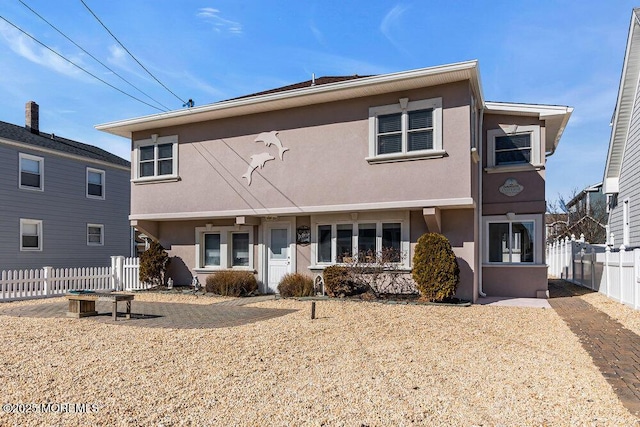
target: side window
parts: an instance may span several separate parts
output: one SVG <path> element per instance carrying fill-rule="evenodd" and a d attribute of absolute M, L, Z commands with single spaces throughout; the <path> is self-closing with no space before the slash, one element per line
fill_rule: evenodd
<path fill-rule="evenodd" d="M 26 219 L 20 219 L 20 251 L 42 251 L 42 220 Z"/>
<path fill-rule="evenodd" d="M 86 177 L 86 196 L 90 198 L 105 199 L 105 171 L 91 168 L 87 168 Z"/>
<path fill-rule="evenodd" d="M 87 245 L 94 246 L 100 246 L 104 245 L 104 226 L 101 224 L 87 224 Z"/>
<path fill-rule="evenodd" d="M 158 137 L 157 135 L 153 135 L 151 139 L 134 142 L 134 152 L 135 160 L 134 164 L 135 172 L 135 179 L 142 182 L 145 181 L 177 179 L 178 175 L 178 141 L 177 136 Z"/>
<path fill-rule="evenodd" d="M 44 158 L 27 154 L 21 153 L 19 155 L 19 188 L 24 189 L 36 190 L 43 191 L 44 187 Z"/>

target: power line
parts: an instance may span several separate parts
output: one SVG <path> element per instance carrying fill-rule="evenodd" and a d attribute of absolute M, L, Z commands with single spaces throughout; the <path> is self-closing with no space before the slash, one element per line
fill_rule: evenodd
<path fill-rule="evenodd" d="M 108 70 L 118 77 L 123 81 L 156 103 L 161 106 L 167 111 L 170 109 L 131 83 L 119 74 L 90 53 L 75 42 L 55 26 L 28 5 L 22 0 L 18 0 L 19 2 L 42 20 L 82 51 Z"/>
<path fill-rule="evenodd" d="M 89 7 L 84 0 L 80 0 L 85 7 L 94 17 L 102 26 L 131 57 L 158 83 L 175 97 L 179 100 L 185 105 L 193 106 L 192 100 L 186 101 L 182 99 L 172 91 L 150 72 L 118 39 L 106 26 L 99 18 Z"/>
<path fill-rule="evenodd" d="M 163 110 L 124 91 L 109 83 L 85 69 L 64 56 L 48 46 L 14 24 L 2 16 L 0 16 L 0 20 L 1 19 L 22 33 L 30 38 L 34 41 L 59 57 L 69 63 L 81 70 L 92 77 L 123 94 L 133 99 L 157 110 L 164 112 Z"/>

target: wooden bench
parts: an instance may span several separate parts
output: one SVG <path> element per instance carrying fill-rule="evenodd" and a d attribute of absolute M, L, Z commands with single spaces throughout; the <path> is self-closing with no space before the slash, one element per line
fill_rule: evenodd
<path fill-rule="evenodd" d="M 108 293 L 88 292 L 86 293 L 72 293 L 65 295 L 69 303 L 68 307 L 67 316 L 77 318 L 90 316 L 94 316 L 98 314 L 95 308 L 95 301 L 108 301 L 112 302 L 112 320 L 117 321 L 117 303 L 121 301 L 126 301 L 126 311 L 125 318 L 130 320 L 131 310 L 131 302 L 134 298 L 134 294 L 122 294 Z"/>

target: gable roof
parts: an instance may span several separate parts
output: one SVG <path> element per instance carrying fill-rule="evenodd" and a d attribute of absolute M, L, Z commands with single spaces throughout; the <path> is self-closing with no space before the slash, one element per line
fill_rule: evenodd
<path fill-rule="evenodd" d="M 623 156 L 638 86 L 638 78 L 640 74 L 640 9 L 636 8 L 632 12 L 630 25 L 618 94 L 614 115 L 603 181 L 603 192 L 608 193 L 617 193 L 619 189 L 619 180 Z"/>
<path fill-rule="evenodd" d="M 322 83 L 313 85 L 308 81 L 261 92 L 243 97 L 222 101 L 212 104 L 97 125 L 96 129 L 124 137 L 130 138 L 133 132 L 200 122 L 228 117 L 238 116 L 356 98 L 438 85 L 468 80 L 480 105 L 484 105 L 477 60 L 462 62 L 394 73 L 370 76 L 349 76 L 321 78 Z"/>
<path fill-rule="evenodd" d="M 130 162 L 104 150 L 94 146 L 54 135 L 41 132 L 37 134 L 33 133 L 26 127 L 0 121 L 0 142 L 10 143 L 15 142 L 41 149 L 60 152 L 68 155 L 77 156 L 108 163 L 119 166 L 130 168 Z"/>

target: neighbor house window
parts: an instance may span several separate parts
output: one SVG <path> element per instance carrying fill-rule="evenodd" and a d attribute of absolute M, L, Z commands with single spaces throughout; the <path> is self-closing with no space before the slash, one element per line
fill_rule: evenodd
<path fill-rule="evenodd" d="M 105 195 L 104 188 L 105 190 L 105 171 L 91 168 L 87 168 L 87 197 L 93 198 L 104 199 Z"/>
<path fill-rule="evenodd" d="M 216 227 L 212 226 L 196 228 L 196 270 L 203 270 L 239 269 L 243 270 L 252 269 L 254 263 L 253 256 L 254 247 L 253 242 L 253 228 L 250 226 L 233 227 L 225 226 Z"/>
<path fill-rule="evenodd" d="M 441 157 L 445 154 L 442 150 L 442 98 L 414 101 L 403 98 L 396 104 L 369 108 L 369 133 L 370 147 L 368 161 L 373 162 L 390 161 L 426 157 Z"/>
<path fill-rule="evenodd" d="M 104 244 L 104 226 L 101 224 L 87 224 L 87 245 L 94 246 L 100 246 Z"/>
<path fill-rule="evenodd" d="M 316 263 L 321 264 L 346 263 L 356 262 L 365 263 L 373 263 L 382 259 L 386 262 L 403 262 L 402 252 L 404 248 L 402 238 L 402 223 L 396 222 L 368 221 L 360 223 L 343 223 L 318 225 L 315 245 Z"/>
<path fill-rule="evenodd" d="M 19 183 L 19 187 L 23 189 L 43 190 L 43 180 L 44 158 L 22 153 L 21 153 L 19 155 L 19 166 L 20 170 Z"/>
<path fill-rule="evenodd" d="M 24 219 L 20 219 L 20 251 L 42 251 L 42 220 Z"/>
<path fill-rule="evenodd" d="M 535 225 L 534 221 L 506 221 L 502 222 L 488 222 L 489 248 L 488 262 L 492 263 L 533 263 L 535 258 L 534 256 L 535 242 L 534 231 Z"/>
<path fill-rule="evenodd" d="M 135 141 L 134 146 L 134 150 L 136 173 L 136 181 L 148 181 L 177 178 L 178 154 L 178 149 L 177 136 L 157 137 L 155 134 L 150 140 Z"/>
<path fill-rule="evenodd" d="M 488 168 L 496 168 L 492 171 L 499 171 L 501 170 L 510 171 L 524 167 L 529 167 L 533 166 L 540 167 L 542 162 L 540 154 L 541 149 L 540 132 L 540 127 L 536 125 L 523 126 L 517 125 L 501 125 L 500 129 L 492 129 L 487 132 L 488 144 Z"/>

